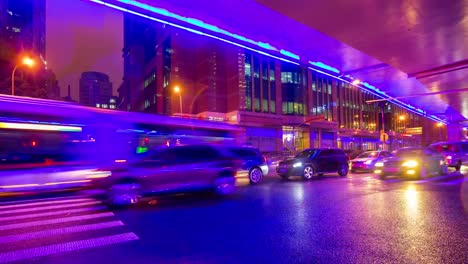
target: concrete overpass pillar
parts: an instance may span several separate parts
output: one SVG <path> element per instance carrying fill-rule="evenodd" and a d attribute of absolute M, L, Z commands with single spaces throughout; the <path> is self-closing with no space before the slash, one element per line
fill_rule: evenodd
<path fill-rule="evenodd" d="M 449 123 L 447 126 L 447 133 L 448 141 L 458 141 L 462 140 L 462 128 L 460 124 L 458 123 Z"/>

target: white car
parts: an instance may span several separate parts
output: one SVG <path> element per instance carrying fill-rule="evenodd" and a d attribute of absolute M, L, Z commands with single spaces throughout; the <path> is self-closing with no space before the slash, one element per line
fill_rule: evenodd
<path fill-rule="evenodd" d="M 362 153 L 352 160 L 351 161 L 352 165 L 351 166 L 351 170 L 352 172 L 361 171 L 373 171 L 376 162 L 382 159 L 390 156 L 390 152 L 386 151 L 367 151 Z"/>

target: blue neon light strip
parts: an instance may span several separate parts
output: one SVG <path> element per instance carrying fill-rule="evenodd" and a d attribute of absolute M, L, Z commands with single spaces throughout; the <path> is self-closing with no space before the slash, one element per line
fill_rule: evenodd
<path fill-rule="evenodd" d="M 319 67 L 329 71 L 334 72 L 338 74 L 341 72 L 336 68 L 332 67 L 321 62 L 315 62 L 309 61 L 309 63 L 317 67 Z"/>
<path fill-rule="evenodd" d="M 297 60 L 300 60 L 300 57 L 297 55 L 285 50 L 281 49 L 280 52 L 282 54 L 289 57 L 293 58 Z"/>
<path fill-rule="evenodd" d="M 433 120 L 434 121 L 440 122 L 445 124 L 447 123 L 443 120 L 433 115 L 429 116 L 428 117 L 426 112 L 420 109 L 417 109 L 411 105 L 404 103 L 401 101 L 397 99 L 390 99 L 389 101 L 394 103 L 394 104 L 403 108 L 411 112 L 419 115 Z M 385 96 L 379 93 L 374 90 L 375 89 L 377 90 L 374 86 L 368 84 L 367 83 L 366 88 L 362 87 L 359 85 L 355 85 L 351 82 L 345 79 L 338 77 L 335 76 L 322 71 L 309 67 L 309 69 L 320 73 L 334 78 L 339 80 L 357 87 L 374 95 L 382 99 L 387 99 L 391 98 L 389 96 Z M 374 89 L 368 88 L 373 87 Z"/>
<path fill-rule="evenodd" d="M 172 13 L 167 10 L 155 7 L 132 0 L 116 0 L 116 1 L 152 12 L 164 16 L 176 19 L 195 26 L 234 38 L 238 40 L 259 46 L 259 47 L 273 51 L 278 51 L 278 49 L 267 43 L 258 42 L 236 34 L 231 33 L 227 31 L 206 23 L 198 19 L 188 18 Z M 160 19 L 159 19 L 115 5 L 99 0 L 89 0 L 89 1 L 109 7 L 154 21 L 169 25 L 181 29 L 200 35 L 206 36 L 215 39 L 273 58 L 297 65 L 301 65 L 299 63 L 258 50 L 226 39 L 202 32 L 198 30 L 186 27 Z M 312 70 L 353 85 L 373 94 L 383 99 L 388 99 L 390 98 L 386 93 L 367 83 L 362 83 L 363 87 L 359 85 L 355 85 L 346 80 L 336 76 L 316 69 L 311 67 L 307 67 Z M 443 120 L 434 116 L 426 116 L 426 112 L 420 109 L 416 109 L 411 105 L 404 103 L 397 99 L 391 99 L 395 104 L 419 115 L 422 115 L 435 121 L 445 123 Z M 335 73 L 339 73 L 339 70 L 320 62 L 308 62 L 313 65 Z M 278 52 L 285 56 L 298 60 L 300 60 L 299 56 L 286 50 L 282 49 Z M 351 76 L 347 75 L 344 77 L 352 78 Z"/>

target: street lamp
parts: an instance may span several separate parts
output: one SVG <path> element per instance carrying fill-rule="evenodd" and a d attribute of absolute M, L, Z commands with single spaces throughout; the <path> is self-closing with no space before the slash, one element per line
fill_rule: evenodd
<path fill-rule="evenodd" d="M 31 68 L 32 67 L 35 65 L 35 61 L 32 58 L 28 57 L 24 57 L 21 61 L 21 63 L 16 64 L 12 72 L 11 82 L 11 91 L 13 96 L 14 96 L 15 90 L 15 73 L 18 67 L 23 65 Z"/>
<path fill-rule="evenodd" d="M 439 140 L 442 141 L 442 127 L 444 124 L 440 122 L 438 122 L 436 126 L 439 128 Z"/>
<path fill-rule="evenodd" d="M 179 98 L 180 110 L 181 115 L 183 112 L 182 107 L 182 103 L 181 90 L 179 86 L 175 86 L 174 88 L 174 92 L 178 94 L 179 94 Z"/>

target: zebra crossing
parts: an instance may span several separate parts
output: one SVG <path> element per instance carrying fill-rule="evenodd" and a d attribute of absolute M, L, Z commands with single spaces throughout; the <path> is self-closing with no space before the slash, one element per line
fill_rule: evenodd
<path fill-rule="evenodd" d="M 138 236 L 128 230 L 124 223 L 117 219 L 113 212 L 99 200 L 88 197 L 73 196 L 75 197 L 65 197 L 0 203 L 0 263 L 6 263 L 18 261 L 29 261 L 41 257 L 116 244 L 138 240 Z"/>

